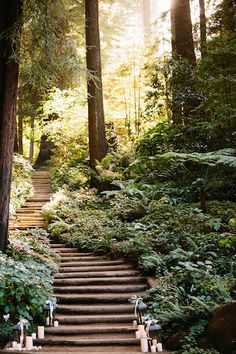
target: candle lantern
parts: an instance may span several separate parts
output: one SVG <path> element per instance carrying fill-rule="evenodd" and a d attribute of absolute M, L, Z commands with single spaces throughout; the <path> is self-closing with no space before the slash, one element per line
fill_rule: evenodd
<path fill-rule="evenodd" d="M 152 320 L 147 326 L 147 334 L 152 340 L 153 343 L 153 340 L 156 340 L 158 344 L 159 343 L 161 342 L 162 334 L 162 328 L 157 322 L 156 324 L 156 320 Z"/>
<path fill-rule="evenodd" d="M 54 325 L 55 315 L 56 299 L 54 298 L 52 298 L 48 300 L 45 302 L 43 309 L 44 311 L 44 316 L 45 326 L 49 327 Z"/>
<path fill-rule="evenodd" d="M 148 306 L 143 302 L 142 298 L 140 298 L 137 305 L 137 313 L 138 317 L 137 315 L 138 323 L 140 324 L 144 323 L 144 319 L 147 312 Z"/>
<path fill-rule="evenodd" d="M 144 323 L 145 314 L 146 314 L 148 307 L 145 303 L 144 303 L 142 298 L 137 296 L 136 294 L 129 299 L 129 302 L 135 304 L 134 313 L 135 311 L 135 316 L 137 320 L 137 324 L 139 325 Z"/>
<path fill-rule="evenodd" d="M 19 343 L 20 343 L 21 329 L 19 324 L 17 324 L 17 325 L 13 327 L 13 336 L 12 334 L 13 338 L 13 341 Z"/>
<path fill-rule="evenodd" d="M 22 346 L 25 340 L 27 327 L 28 327 L 28 321 L 21 318 L 20 317 L 20 321 L 17 324 L 13 329 L 13 341 L 21 344 Z"/>

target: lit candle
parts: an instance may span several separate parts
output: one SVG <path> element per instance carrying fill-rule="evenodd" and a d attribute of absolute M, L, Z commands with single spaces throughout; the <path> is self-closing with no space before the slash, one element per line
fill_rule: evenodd
<path fill-rule="evenodd" d="M 38 339 L 44 339 L 44 326 L 38 326 Z"/>
<path fill-rule="evenodd" d="M 152 345 L 151 348 L 151 352 L 154 353 L 156 352 L 156 345 Z"/>
<path fill-rule="evenodd" d="M 141 351 L 143 353 L 147 353 L 148 351 L 148 342 L 147 338 L 142 338 L 140 339 Z"/>
<path fill-rule="evenodd" d="M 32 339 L 36 339 L 37 338 L 36 333 L 32 333 Z"/>
<path fill-rule="evenodd" d="M 145 329 L 144 325 L 138 325 L 138 330 L 140 331 L 144 331 Z"/>
<path fill-rule="evenodd" d="M 133 320 L 133 327 L 136 328 L 137 326 L 137 320 Z"/>
<path fill-rule="evenodd" d="M 33 347 L 33 340 L 32 336 L 26 336 L 26 342 L 25 347 L 26 345 L 26 350 L 31 350 Z"/>
<path fill-rule="evenodd" d="M 136 339 L 140 339 L 141 335 L 140 331 L 136 331 L 135 334 L 136 335 Z"/>
<path fill-rule="evenodd" d="M 56 319 L 54 322 L 54 327 L 58 327 L 59 325 L 59 323 Z"/>
<path fill-rule="evenodd" d="M 157 343 L 157 350 L 158 352 L 162 352 L 163 350 L 162 343 Z"/>

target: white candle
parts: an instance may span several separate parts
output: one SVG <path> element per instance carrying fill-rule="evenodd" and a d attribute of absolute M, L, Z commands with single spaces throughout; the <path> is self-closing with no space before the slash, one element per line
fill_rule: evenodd
<path fill-rule="evenodd" d="M 138 330 L 140 331 L 144 331 L 145 329 L 144 325 L 138 325 Z"/>
<path fill-rule="evenodd" d="M 146 338 L 147 336 L 146 331 L 144 330 L 142 331 L 140 331 L 140 338 Z"/>
<path fill-rule="evenodd" d="M 38 339 L 44 339 L 44 326 L 38 326 Z"/>
<path fill-rule="evenodd" d="M 152 341 L 152 345 L 155 346 L 157 346 L 157 339 L 153 339 Z"/>
<path fill-rule="evenodd" d="M 162 343 L 157 343 L 157 350 L 158 352 L 162 352 L 163 350 Z"/>
<path fill-rule="evenodd" d="M 50 318 L 48 317 L 46 317 L 46 326 L 49 326 L 50 324 Z"/>
<path fill-rule="evenodd" d="M 133 320 L 133 327 L 136 328 L 137 326 L 137 321 L 135 320 Z"/>
<path fill-rule="evenodd" d="M 37 338 L 36 333 L 32 333 L 32 339 L 36 339 Z"/>
<path fill-rule="evenodd" d="M 14 341 L 12 343 L 12 347 L 15 351 L 17 348 L 17 343 L 18 342 Z"/>
<path fill-rule="evenodd" d="M 33 340 L 32 336 L 26 336 L 26 342 L 25 347 L 26 345 L 26 350 L 31 350 L 33 347 Z"/>
<path fill-rule="evenodd" d="M 136 331 L 135 333 L 136 339 L 140 339 L 141 335 L 140 331 Z"/>
<path fill-rule="evenodd" d="M 54 322 L 54 327 L 58 327 L 59 325 L 59 323 L 56 319 Z"/>
<path fill-rule="evenodd" d="M 142 338 L 140 339 L 141 351 L 143 353 L 147 353 L 148 351 L 148 342 L 147 338 Z"/>
<path fill-rule="evenodd" d="M 156 352 L 156 345 L 152 345 L 151 348 L 151 352 L 154 353 Z"/>

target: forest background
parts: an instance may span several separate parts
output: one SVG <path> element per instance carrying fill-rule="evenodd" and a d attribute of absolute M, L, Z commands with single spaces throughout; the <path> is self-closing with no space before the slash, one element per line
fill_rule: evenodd
<path fill-rule="evenodd" d="M 20 63 L 15 144 L 15 152 L 26 157 L 37 166 L 43 162 L 52 169 L 52 185 L 58 192 L 54 201 L 44 209 L 44 215 L 50 224 L 48 230 L 52 237 L 60 237 L 66 242 L 90 250 L 125 256 L 137 262 L 142 271 L 157 277 L 159 286 L 147 293 L 153 315 L 160 320 L 165 330 L 166 341 L 178 332 L 180 340 L 171 348 L 183 353 L 201 353 L 199 346 L 213 347 L 224 353 L 232 353 L 232 347 L 225 348 L 203 335 L 214 312 L 224 303 L 231 303 L 235 296 L 235 179 L 236 87 L 235 82 L 236 60 L 236 6 L 233 0 L 191 2 L 191 18 L 189 1 L 131 1 L 125 0 L 99 1 L 100 30 L 105 121 L 108 154 L 102 159 L 95 160 L 95 166 L 89 163 L 89 136 L 87 124 L 87 79 L 96 82 L 96 73 L 86 71 L 86 51 L 84 5 L 82 1 L 64 0 L 35 2 L 28 0 L 24 2 L 23 24 L 19 38 L 15 31 L 6 34 L 16 45 L 20 37 L 21 46 L 20 53 L 13 51 L 11 59 Z M 6 265 L 10 258 L 24 263 L 34 246 L 39 254 L 43 248 L 37 244 L 38 232 L 27 238 L 17 234 L 11 237 L 7 256 L 2 254 L 3 273 L 16 286 L 10 297 L 8 287 L 1 281 L 3 312 L 32 317 L 39 316 L 36 307 L 26 311 L 23 300 L 24 294 L 12 305 L 18 290 L 13 263 L 10 271 Z M 31 167 L 21 156 L 15 155 L 11 208 L 12 212 L 23 202 L 31 187 L 30 183 Z M 39 257 L 37 261 L 45 263 L 45 278 L 57 269 L 52 256 L 48 250 L 47 261 Z M 50 285 L 45 289 L 41 278 L 42 292 L 37 295 L 42 304 Z M 34 303 L 32 294 L 26 289 L 28 301 Z M 40 239 L 46 243 L 44 233 Z M 32 284 L 38 283 L 38 277 Z"/>

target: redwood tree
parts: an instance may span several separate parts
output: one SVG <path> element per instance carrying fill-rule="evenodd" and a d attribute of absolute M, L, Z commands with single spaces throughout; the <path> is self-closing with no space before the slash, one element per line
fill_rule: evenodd
<path fill-rule="evenodd" d="M 88 112 L 89 134 L 90 165 L 94 168 L 96 164 L 96 160 L 100 160 L 107 155 L 107 144 L 105 134 L 105 126 L 103 102 L 102 78 L 101 69 L 100 39 L 99 29 L 98 8 L 98 0 L 85 0 L 86 37 L 86 55 L 88 74 L 87 84 L 88 94 Z"/>
<path fill-rule="evenodd" d="M 171 0 L 171 21 L 172 43 L 172 48 L 173 56 L 182 57 L 180 58 L 187 59 L 190 63 L 195 64 L 196 60 L 194 49 L 194 46 L 192 30 L 192 23 L 191 19 L 190 4 L 189 0 Z"/>
<path fill-rule="evenodd" d="M 18 81 L 19 65 L 15 58 L 15 52 L 17 49 L 17 39 L 19 39 L 20 21 L 22 10 L 22 0 L 9 0 L 5 1 L 0 1 L 0 250 L 5 251 L 7 246 L 8 234 L 9 210 L 12 164 L 12 159 L 14 146 L 16 111 L 16 105 Z"/>
<path fill-rule="evenodd" d="M 205 4 L 205 0 L 199 0 L 200 19 L 200 41 L 201 45 L 200 47 L 201 53 L 201 57 L 203 58 L 205 53 L 206 39 L 206 21 Z"/>

